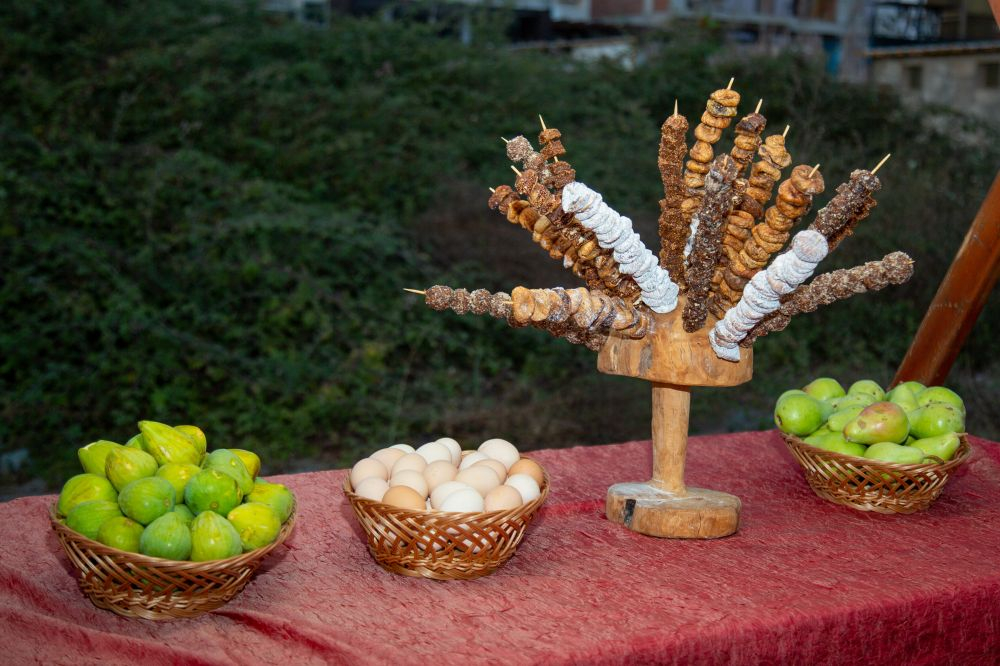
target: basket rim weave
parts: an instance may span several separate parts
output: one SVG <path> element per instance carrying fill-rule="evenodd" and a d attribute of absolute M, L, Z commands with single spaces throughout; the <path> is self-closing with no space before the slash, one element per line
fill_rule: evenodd
<path fill-rule="evenodd" d="M 807 443 L 795 434 L 779 432 L 789 451 L 802 468 L 807 482 L 816 495 L 823 499 L 855 509 L 889 514 L 910 513 L 926 509 L 940 494 L 953 472 L 968 460 L 972 451 L 966 432 L 958 433 L 960 444 L 952 460 L 942 461 L 935 456 L 926 456 L 939 462 L 905 464 L 882 461 L 823 449 Z M 888 487 L 880 478 L 894 480 Z"/>
<path fill-rule="evenodd" d="M 365 535 L 369 552 L 378 565 L 392 573 L 441 580 L 464 580 L 491 574 L 510 559 L 524 538 L 528 526 L 548 496 L 551 484 L 547 470 L 539 463 L 543 476 L 539 497 L 514 509 L 485 512 L 447 512 L 433 509 L 409 510 L 361 497 L 353 492 L 349 475 L 344 479 L 343 490 Z M 471 547 L 484 533 L 489 535 L 489 545 Z M 443 552 L 426 548 L 432 544 L 441 544 L 444 537 L 447 550 Z M 409 548 L 400 549 L 399 543 L 409 544 Z M 468 529 L 481 536 L 469 535 Z"/>

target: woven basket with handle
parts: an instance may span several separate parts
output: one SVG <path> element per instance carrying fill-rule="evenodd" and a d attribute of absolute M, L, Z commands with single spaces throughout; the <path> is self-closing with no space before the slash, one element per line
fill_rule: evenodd
<path fill-rule="evenodd" d="M 830 451 L 812 446 L 793 435 L 781 433 L 789 450 L 802 467 L 810 487 L 821 498 L 859 510 L 893 514 L 908 514 L 927 509 L 940 494 L 952 473 L 968 459 L 971 450 L 965 434 L 960 434 L 961 443 L 953 458 L 946 462 L 899 465 Z"/>
<path fill-rule="evenodd" d="M 546 499 L 549 489 L 549 479 L 545 470 L 540 497 L 515 509 L 485 513 L 456 513 L 436 511 L 416 511 L 399 508 L 360 497 L 353 492 L 349 477 L 344 481 L 344 491 L 367 537 L 368 549 L 377 563 L 388 571 L 404 575 L 442 580 L 472 579 L 491 574 L 512 557 L 536 511 Z"/>
<path fill-rule="evenodd" d="M 70 529 L 60 520 L 53 505 L 50 509 L 51 524 L 72 563 L 79 573 L 78 584 L 85 595 L 97 606 L 126 617 L 153 620 L 168 620 L 193 617 L 222 606 L 243 589 L 267 555 L 284 542 L 292 531 L 295 519 L 295 509 L 284 524 L 275 541 L 268 545 L 227 559 L 199 562 L 168 560 L 110 548 Z"/>

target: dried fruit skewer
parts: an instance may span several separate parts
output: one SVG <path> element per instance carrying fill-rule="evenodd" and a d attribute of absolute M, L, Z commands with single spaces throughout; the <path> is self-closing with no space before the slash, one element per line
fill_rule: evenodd
<path fill-rule="evenodd" d="M 680 286 L 684 284 L 684 249 L 690 229 L 689 225 L 680 208 L 685 198 L 685 191 L 682 172 L 684 155 L 687 150 L 685 138 L 688 127 L 688 121 L 677 112 L 675 104 L 675 112 L 662 124 L 658 158 L 658 163 L 664 190 L 664 198 L 660 202 L 660 213 L 658 226 L 661 245 L 659 256 L 661 266 L 666 269 L 674 281 Z"/>
<path fill-rule="evenodd" d="M 851 173 L 849 181 L 838 186 L 836 195 L 823 209 L 818 212 L 815 221 L 809 226 L 827 238 L 831 250 L 837 247 L 843 239 L 852 234 L 855 226 L 870 213 L 871 209 L 877 205 L 872 195 L 881 188 L 881 184 L 874 171 L 856 170 Z"/>

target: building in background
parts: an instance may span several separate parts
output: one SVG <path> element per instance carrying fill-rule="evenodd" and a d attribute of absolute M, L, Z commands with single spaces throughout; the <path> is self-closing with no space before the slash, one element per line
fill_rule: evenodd
<path fill-rule="evenodd" d="M 905 101 L 947 105 L 1000 123 L 1000 30 L 986 0 L 929 0 L 925 2 L 880 2 L 875 5 L 872 27 L 872 45 L 868 52 L 871 59 L 871 80 L 874 84 L 895 90 Z"/>

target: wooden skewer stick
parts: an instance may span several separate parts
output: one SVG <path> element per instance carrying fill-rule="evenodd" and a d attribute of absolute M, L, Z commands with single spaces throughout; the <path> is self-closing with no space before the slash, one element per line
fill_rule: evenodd
<path fill-rule="evenodd" d="M 543 117 L 539 113 L 538 117 L 540 121 L 541 125 L 543 131 L 547 130 L 546 124 L 545 123 Z"/>
<path fill-rule="evenodd" d="M 673 115 L 679 115 L 678 110 L 678 101 L 679 100 L 675 99 L 674 111 Z"/>
<path fill-rule="evenodd" d="M 810 178 L 813 176 L 818 169 L 820 165 L 819 163 L 813 167 L 808 176 Z"/>
<path fill-rule="evenodd" d="M 413 289 L 409 288 L 403 288 L 404 291 L 415 294 L 421 295 L 425 295 L 427 291 Z"/>
<path fill-rule="evenodd" d="M 510 168 L 519 176 L 521 175 L 521 171 L 518 170 L 514 165 L 510 165 Z"/>
<path fill-rule="evenodd" d="M 790 125 L 786 125 L 786 126 L 782 134 L 782 138 L 785 138 L 787 135 L 789 131 L 790 127 Z"/>
<path fill-rule="evenodd" d="M 495 193 L 495 188 L 491 187 L 488 189 L 492 192 L 490 193 Z"/>
<path fill-rule="evenodd" d="M 502 136 L 500 137 L 504 142 L 505 144 L 510 143 L 510 140 L 506 139 L 506 138 Z"/>
<path fill-rule="evenodd" d="M 642 297 L 641 295 L 633 302 L 633 306 L 638 306 L 638 304 L 642 301 Z"/>
<path fill-rule="evenodd" d="M 873 175 L 884 165 L 891 155 L 889 152 L 874 168 L 871 172 Z"/>
<path fill-rule="evenodd" d="M 762 106 L 763 101 L 762 97 L 758 102 L 758 103 L 754 112 L 755 113 L 759 113 Z"/>
<path fill-rule="evenodd" d="M 735 77 L 732 77 L 726 87 L 727 90 L 731 89 L 735 79 Z"/>

